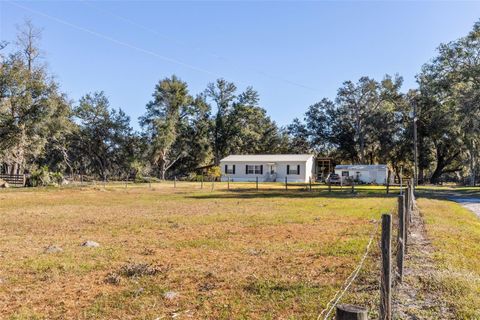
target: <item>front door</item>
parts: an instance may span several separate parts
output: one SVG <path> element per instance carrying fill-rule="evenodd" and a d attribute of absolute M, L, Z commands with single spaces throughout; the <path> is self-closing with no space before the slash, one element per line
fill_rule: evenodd
<path fill-rule="evenodd" d="M 272 164 L 274 165 L 270 165 L 270 174 L 272 175 L 276 174 L 276 165 Z"/>

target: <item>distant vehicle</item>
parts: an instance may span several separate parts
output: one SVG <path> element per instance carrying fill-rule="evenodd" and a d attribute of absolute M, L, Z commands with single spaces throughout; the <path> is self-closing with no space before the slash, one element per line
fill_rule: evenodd
<path fill-rule="evenodd" d="M 340 175 L 333 173 L 330 173 L 326 179 L 326 182 L 330 184 L 338 184 L 340 185 L 342 183 Z"/>

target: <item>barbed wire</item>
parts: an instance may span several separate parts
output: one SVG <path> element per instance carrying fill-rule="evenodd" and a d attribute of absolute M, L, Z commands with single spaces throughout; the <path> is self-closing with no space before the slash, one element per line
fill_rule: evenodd
<path fill-rule="evenodd" d="M 339 301 L 343 296 L 355 280 L 363 266 L 370 251 L 370 249 L 380 224 L 380 220 L 376 220 L 376 225 L 370 236 L 370 238 L 365 250 L 365 252 L 356 268 L 353 271 L 345 281 L 343 286 L 337 292 L 333 298 L 328 302 L 326 306 L 318 316 L 317 319 L 318 320 L 322 319 L 323 313 L 327 312 L 323 319 L 326 320 L 328 319 Z"/>

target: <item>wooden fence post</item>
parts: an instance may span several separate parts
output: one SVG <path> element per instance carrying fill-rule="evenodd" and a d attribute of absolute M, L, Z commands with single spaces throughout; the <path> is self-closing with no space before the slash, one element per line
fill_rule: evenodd
<path fill-rule="evenodd" d="M 352 194 L 355 193 L 355 182 L 356 181 L 352 180 L 351 188 L 351 192 Z"/>
<path fill-rule="evenodd" d="M 230 190 L 230 177 L 227 177 L 227 189 Z"/>
<path fill-rule="evenodd" d="M 309 190 L 311 193 L 312 189 L 312 180 L 310 176 L 309 178 Z"/>
<path fill-rule="evenodd" d="M 390 181 L 391 173 L 389 169 L 387 174 L 386 189 L 386 193 L 388 196 L 390 189 Z"/>
<path fill-rule="evenodd" d="M 412 213 L 414 209 L 415 190 L 415 187 L 413 179 L 412 180 L 411 189 L 410 198 L 409 196 L 410 202 L 410 215 L 409 217 L 411 223 L 412 221 Z"/>
<path fill-rule="evenodd" d="M 201 180 L 201 189 L 203 189 L 204 177 L 202 173 Z"/>
<path fill-rule="evenodd" d="M 336 308 L 336 320 L 368 320 L 368 311 L 366 308 L 354 305 L 344 304 L 342 305 L 338 305 Z"/>
<path fill-rule="evenodd" d="M 400 167 L 400 195 L 404 194 L 403 193 L 403 167 Z"/>
<path fill-rule="evenodd" d="M 288 190 L 288 186 L 287 177 L 285 177 L 285 190 Z"/>
<path fill-rule="evenodd" d="M 152 188 L 151 183 L 151 178 L 149 178 L 149 189 L 151 189 Z"/>
<path fill-rule="evenodd" d="M 176 188 L 176 180 L 177 182 L 176 176 L 174 176 L 174 188 Z"/>
<path fill-rule="evenodd" d="M 259 188 L 259 184 L 258 186 L 259 180 L 257 175 L 256 180 L 256 189 L 258 192 Z"/>
<path fill-rule="evenodd" d="M 410 186 L 408 182 L 407 183 L 404 194 L 404 219 L 405 223 L 404 244 L 404 249 L 406 253 L 408 250 L 409 227 L 410 223 L 410 214 L 409 199 L 411 194 L 410 193 Z"/>
<path fill-rule="evenodd" d="M 385 320 L 391 320 L 391 233 L 392 223 L 390 214 L 382 214 L 382 226 L 381 245 L 382 263 L 380 293 L 380 319 Z"/>
<path fill-rule="evenodd" d="M 103 186 L 105 190 L 106 188 L 106 178 L 104 175 Z"/>
<path fill-rule="evenodd" d="M 215 178 L 212 179 L 211 191 L 214 191 L 214 186 Z"/>
<path fill-rule="evenodd" d="M 330 194 L 331 190 L 331 183 L 332 182 L 328 181 L 328 191 Z"/>
<path fill-rule="evenodd" d="M 397 250 L 397 270 L 398 268 L 397 280 L 401 283 L 403 282 L 404 264 L 404 258 L 405 250 L 404 246 L 405 232 L 405 208 L 404 195 L 399 195 L 398 198 L 398 235 L 397 239 L 398 243 Z"/>

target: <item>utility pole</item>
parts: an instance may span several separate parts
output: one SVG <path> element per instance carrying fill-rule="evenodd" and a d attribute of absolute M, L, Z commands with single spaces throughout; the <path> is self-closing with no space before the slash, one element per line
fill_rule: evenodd
<path fill-rule="evenodd" d="M 418 184 L 418 147 L 417 126 L 417 108 L 416 101 L 414 100 L 412 101 L 413 107 L 413 125 L 414 145 L 414 189 Z"/>

